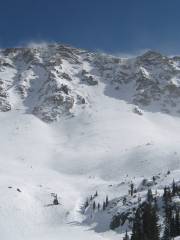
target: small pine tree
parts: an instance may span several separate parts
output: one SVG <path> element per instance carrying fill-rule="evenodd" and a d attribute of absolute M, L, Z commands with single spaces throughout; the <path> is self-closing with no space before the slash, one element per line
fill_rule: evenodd
<path fill-rule="evenodd" d="M 59 200 L 58 202 L 57 194 L 55 195 L 54 196 L 53 204 L 55 205 L 59 205 Z"/>
<path fill-rule="evenodd" d="M 175 196 L 177 192 L 177 187 L 175 182 L 173 178 L 172 189 L 172 196 Z"/>
<path fill-rule="evenodd" d="M 158 224 L 158 220 L 159 220 L 156 210 L 157 211 L 155 207 L 153 206 L 151 206 L 151 224 L 152 222 L 151 227 L 151 232 L 150 236 L 151 235 L 150 239 L 155 240 L 159 240 L 160 238 L 160 229 Z"/>
<path fill-rule="evenodd" d="M 163 198 L 164 202 L 164 206 L 165 216 L 166 220 L 172 219 L 171 218 L 172 214 L 172 210 L 171 206 L 172 198 L 170 189 L 165 187 L 164 190 Z"/>
<path fill-rule="evenodd" d="M 98 196 L 98 192 L 96 191 L 94 195 L 94 197 L 97 197 Z"/>
<path fill-rule="evenodd" d="M 148 189 L 147 197 L 147 201 L 150 203 L 152 203 L 153 199 L 153 197 L 152 190 L 150 189 Z"/>
<path fill-rule="evenodd" d="M 106 204 L 107 203 L 103 202 L 103 212 L 106 208 Z"/>
<path fill-rule="evenodd" d="M 164 199 L 167 195 L 167 187 L 165 185 L 164 190 L 163 197 Z"/>
<path fill-rule="evenodd" d="M 84 204 L 84 208 L 86 209 L 89 205 L 88 198 Z"/>
<path fill-rule="evenodd" d="M 154 200 L 154 206 L 156 210 L 157 212 L 158 210 L 158 206 L 157 197 L 155 197 Z"/>
<path fill-rule="evenodd" d="M 105 200 L 106 208 L 108 206 L 109 202 L 108 196 L 106 196 L 106 202 Z"/>
<path fill-rule="evenodd" d="M 175 236 L 180 236 L 180 219 L 179 210 L 176 210 L 175 217 Z"/>
<path fill-rule="evenodd" d="M 130 185 L 130 195 L 133 196 L 134 190 L 134 184 L 132 182 Z"/>
<path fill-rule="evenodd" d="M 174 238 L 176 236 L 175 225 L 175 219 L 173 215 L 170 220 L 170 236 Z"/>
<path fill-rule="evenodd" d="M 99 212 L 100 208 L 100 203 L 99 202 L 97 207 Z"/>
<path fill-rule="evenodd" d="M 143 240 L 143 235 L 142 220 L 142 216 L 141 207 L 140 207 L 136 210 L 135 217 L 133 223 L 132 233 L 131 238 L 131 240 Z"/>
<path fill-rule="evenodd" d="M 163 236 L 163 238 L 161 239 L 166 240 L 170 240 L 172 236 L 170 235 L 174 235 L 174 221 L 173 217 L 171 204 L 172 200 L 171 192 L 170 189 L 165 187 L 164 190 L 163 198 L 164 202 L 165 221 L 165 226 Z"/>
<path fill-rule="evenodd" d="M 127 198 L 125 196 L 123 199 L 123 205 L 125 205 L 127 201 Z"/>
<path fill-rule="evenodd" d="M 148 240 L 159 240 L 159 233 L 158 218 L 155 207 L 150 203 L 145 203 L 143 206 L 143 212 L 142 216 L 143 226 L 143 230 L 144 238 Z"/>
<path fill-rule="evenodd" d="M 93 210 L 97 209 L 96 208 L 96 202 L 94 200 L 93 205 Z"/>

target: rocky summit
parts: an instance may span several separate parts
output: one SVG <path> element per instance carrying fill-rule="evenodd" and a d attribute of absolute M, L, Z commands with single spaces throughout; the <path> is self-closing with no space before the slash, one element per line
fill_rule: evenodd
<path fill-rule="evenodd" d="M 74 116 L 77 108 L 88 108 L 91 101 L 91 96 L 87 96 L 86 91 L 84 91 L 84 84 L 91 88 L 98 88 L 98 84 L 102 82 L 105 84 L 104 94 L 117 98 L 130 104 L 134 105 L 134 108 L 142 110 L 164 112 L 169 114 L 180 115 L 180 57 L 168 57 L 156 52 L 149 51 L 140 56 L 129 58 L 125 58 L 99 53 L 95 53 L 59 44 L 54 44 L 41 47 L 27 48 L 16 48 L 2 49 L 0 52 L 0 110 L 4 112 L 13 110 L 17 98 L 20 98 L 27 112 L 35 115 L 44 121 L 49 122 L 58 120 L 65 116 Z"/>

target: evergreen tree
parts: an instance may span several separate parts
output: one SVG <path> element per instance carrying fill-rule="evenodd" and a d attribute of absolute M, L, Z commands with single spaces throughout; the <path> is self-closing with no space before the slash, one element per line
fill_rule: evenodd
<path fill-rule="evenodd" d="M 171 218 L 172 216 L 172 209 L 171 204 L 172 200 L 171 193 L 170 189 L 165 187 L 164 190 L 163 201 L 164 199 L 164 205 L 165 217 L 168 222 Z"/>
<path fill-rule="evenodd" d="M 103 202 L 103 212 L 106 208 L 106 204 L 107 203 Z"/>
<path fill-rule="evenodd" d="M 176 210 L 174 215 L 172 208 L 173 207 L 169 207 L 168 215 L 166 216 L 165 217 L 165 227 L 164 231 L 163 240 L 168 240 L 180 235 L 180 225 L 179 212 L 180 211 Z"/>
<path fill-rule="evenodd" d="M 165 226 L 164 232 L 162 240 L 171 240 L 170 231 L 170 226 L 168 222 L 167 223 L 166 221 Z"/>
<path fill-rule="evenodd" d="M 125 205 L 127 201 L 126 197 L 124 197 L 123 200 L 123 205 Z"/>
<path fill-rule="evenodd" d="M 134 184 L 132 182 L 130 185 L 130 195 L 133 196 L 134 190 Z"/>
<path fill-rule="evenodd" d="M 88 199 L 87 199 L 84 205 L 85 210 L 89 205 Z"/>
<path fill-rule="evenodd" d="M 142 222 L 142 218 L 141 207 L 140 207 L 136 210 L 135 217 L 133 223 L 132 233 L 131 240 L 144 240 L 143 237 L 143 231 Z"/>
<path fill-rule="evenodd" d="M 97 197 L 98 196 L 98 192 L 96 191 L 94 195 L 94 197 Z"/>
<path fill-rule="evenodd" d="M 98 207 L 97 205 L 98 208 L 98 212 L 100 209 L 100 203 L 98 203 Z"/>
<path fill-rule="evenodd" d="M 165 198 L 167 194 L 167 187 L 165 185 L 164 189 L 163 198 Z"/>
<path fill-rule="evenodd" d="M 120 225 L 120 215 L 114 215 L 110 224 L 110 229 L 114 230 L 114 229 L 119 227 Z"/>
<path fill-rule="evenodd" d="M 141 204 L 136 211 L 135 216 L 133 223 L 132 233 L 131 240 L 159 240 L 160 238 L 160 231 L 158 223 L 158 217 L 156 208 L 151 196 L 152 196 L 152 192 L 150 191 L 148 191 L 148 201 Z"/>
<path fill-rule="evenodd" d="M 147 203 L 143 204 L 143 215 L 142 213 L 143 229 L 144 239 L 151 240 L 159 240 L 159 233 L 158 218 L 155 207 L 150 203 Z"/>
<path fill-rule="evenodd" d="M 175 225 L 175 219 L 173 215 L 170 220 L 170 235 L 171 237 L 175 237 L 176 236 Z"/>
<path fill-rule="evenodd" d="M 93 210 L 97 209 L 96 208 L 96 202 L 94 200 L 93 205 Z"/>
<path fill-rule="evenodd" d="M 157 211 L 158 211 L 158 207 L 157 198 L 155 196 L 154 201 L 154 206 L 156 210 Z"/>
<path fill-rule="evenodd" d="M 175 219 L 175 234 L 176 236 L 180 236 L 180 219 L 179 210 L 176 210 Z"/>
<path fill-rule="evenodd" d="M 151 229 L 152 233 L 151 231 L 151 239 L 154 240 L 159 240 L 160 238 L 160 229 L 158 223 L 159 217 L 158 219 L 157 211 L 155 206 L 152 206 L 151 209 L 151 218 L 152 222 Z"/>
<path fill-rule="evenodd" d="M 172 189 L 172 196 L 175 196 L 177 192 L 177 187 L 173 178 Z"/>
<path fill-rule="evenodd" d="M 156 180 L 156 177 L 154 175 L 153 178 L 152 177 L 154 184 Z"/>
<path fill-rule="evenodd" d="M 57 194 L 55 194 L 54 197 L 53 203 L 54 205 L 58 205 L 59 203 L 57 196 Z"/>
<path fill-rule="evenodd" d="M 108 196 L 106 196 L 106 203 L 105 201 L 106 207 L 107 207 L 109 203 Z"/>
<path fill-rule="evenodd" d="M 148 189 L 147 198 L 147 200 L 150 204 L 153 200 L 153 196 L 152 191 L 151 189 Z"/>
<path fill-rule="evenodd" d="M 174 230 L 175 232 L 174 227 L 175 229 L 174 224 L 175 224 L 173 216 L 171 202 L 172 202 L 172 198 L 170 189 L 165 187 L 164 189 L 164 193 L 163 197 L 164 203 L 165 221 L 165 227 L 163 236 L 163 240 L 168 240 L 172 238 L 170 237 L 173 237 L 175 233 L 174 234 Z"/>

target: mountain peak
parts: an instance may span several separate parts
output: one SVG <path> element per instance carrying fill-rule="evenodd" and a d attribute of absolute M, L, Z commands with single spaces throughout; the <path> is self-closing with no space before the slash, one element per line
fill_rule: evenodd
<path fill-rule="evenodd" d="M 148 61 L 149 63 L 154 61 L 158 62 L 156 61 L 162 61 L 168 57 L 163 56 L 161 53 L 151 50 L 149 50 L 142 55 L 138 57 L 141 61 Z"/>
<path fill-rule="evenodd" d="M 176 63 L 176 59 L 169 61 L 170 59 L 157 52 L 151 50 L 136 58 L 131 61 L 131 59 L 122 60 L 108 55 L 100 54 L 91 54 L 83 50 L 60 44 L 53 44 L 35 48 L 12 48 L 4 49 L 0 61 L 0 78 L 1 82 L 0 109 L 3 111 L 9 111 L 14 108 L 14 100 L 11 96 L 13 88 L 13 95 L 18 95 L 22 100 L 22 104 L 29 112 L 34 114 L 44 121 L 52 121 L 57 120 L 65 115 L 72 116 L 78 111 L 89 107 L 88 103 L 90 97 L 87 97 L 92 88 L 101 90 L 101 83 L 106 83 L 106 90 L 104 94 L 114 97 L 118 94 L 115 90 L 112 96 L 110 88 L 117 89 L 120 95 L 119 99 L 124 100 L 128 103 L 138 105 L 145 110 L 154 109 L 179 114 L 180 109 L 178 107 L 180 102 L 179 85 L 179 71 Z M 134 88 L 129 92 L 130 84 L 134 84 Z M 124 91 L 127 92 L 126 96 L 122 95 Z"/>

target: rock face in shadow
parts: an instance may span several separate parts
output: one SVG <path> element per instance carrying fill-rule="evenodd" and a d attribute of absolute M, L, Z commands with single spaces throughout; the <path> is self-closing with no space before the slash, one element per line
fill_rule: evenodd
<path fill-rule="evenodd" d="M 150 111 L 159 111 L 171 114 L 180 115 L 180 57 L 167 57 L 157 52 L 149 51 L 140 56 L 126 59 L 104 54 L 96 53 L 91 53 L 84 50 L 78 49 L 68 46 L 57 44 L 47 45 L 47 46 L 32 48 L 10 48 L 1 50 L 0 55 L 0 111 L 6 112 L 13 108 L 16 95 L 21 98 L 26 109 L 27 113 L 33 114 L 44 121 L 49 122 L 57 120 L 64 116 L 73 116 L 77 109 L 87 107 L 90 96 L 87 97 L 86 89 L 101 88 L 101 82 L 105 86 L 104 91 L 104 95 L 121 100 L 134 105 L 134 109 Z"/>

